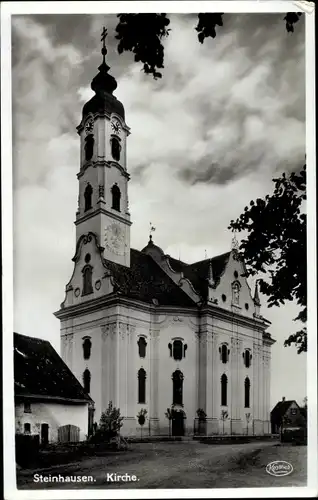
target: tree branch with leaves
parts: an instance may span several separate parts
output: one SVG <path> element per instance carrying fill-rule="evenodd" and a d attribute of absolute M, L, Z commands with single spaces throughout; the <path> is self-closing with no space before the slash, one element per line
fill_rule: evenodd
<path fill-rule="evenodd" d="M 119 54 L 129 51 L 133 52 L 135 62 L 141 62 L 143 65 L 142 69 L 147 74 L 152 75 L 154 79 L 162 78 L 162 74 L 160 70 L 164 68 L 164 49 L 163 40 L 168 37 L 171 30 L 170 25 L 170 19 L 166 13 L 131 13 L 129 14 L 118 14 L 119 21 L 116 30 L 116 34 L 115 38 L 119 41 L 117 49 Z M 207 38 L 215 38 L 217 34 L 217 27 L 220 28 L 224 25 L 224 16 L 226 20 L 226 14 L 222 13 L 198 13 L 198 22 L 195 28 L 198 34 L 198 40 L 202 45 Z M 294 32 L 294 27 L 303 13 L 289 12 L 282 18 L 285 22 L 287 32 Z"/>
<path fill-rule="evenodd" d="M 239 253 L 246 266 L 247 276 L 260 274 L 265 277 L 258 279 L 261 293 L 268 297 L 268 307 L 284 305 L 286 301 L 294 301 L 300 306 L 300 312 L 294 320 L 300 320 L 304 326 L 285 340 L 284 346 L 296 345 L 298 353 L 307 351 L 307 332 L 305 324 L 307 317 L 307 297 L 306 288 L 307 284 L 306 275 L 307 270 L 306 223 L 306 215 L 303 210 L 306 198 L 306 166 L 299 172 L 286 175 L 273 179 L 275 186 L 273 194 L 250 202 L 250 207 L 246 206 L 244 211 L 236 221 L 232 220 L 229 227 L 232 231 L 247 232 L 247 237 L 241 240 Z"/>

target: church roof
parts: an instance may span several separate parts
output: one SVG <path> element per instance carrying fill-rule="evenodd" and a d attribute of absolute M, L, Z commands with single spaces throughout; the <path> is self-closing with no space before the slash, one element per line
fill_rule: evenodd
<path fill-rule="evenodd" d="M 69 401 L 88 402 L 92 401 L 90 397 L 85 393 L 83 388 L 79 382 L 49 342 L 45 340 L 14 333 L 14 378 L 15 396 L 36 396 L 41 400 L 41 396 L 45 399 L 60 400 L 65 402 Z"/>
<path fill-rule="evenodd" d="M 189 307 L 193 307 L 194 303 L 192 299 L 173 281 L 152 257 L 143 251 L 131 249 L 131 259 L 129 268 L 106 260 L 105 263 L 110 270 L 115 282 L 115 291 L 120 293 L 127 297 L 149 303 L 153 303 L 153 299 L 157 300 L 159 305 L 165 305 Z M 189 279 L 194 288 L 204 300 L 208 295 L 208 272 L 210 260 L 212 262 L 214 279 L 217 283 L 227 264 L 230 252 L 227 252 L 212 259 L 208 259 L 191 264 L 187 264 L 179 260 L 169 257 L 169 263 L 174 271 L 179 272 L 183 272 L 185 278 Z"/>
<path fill-rule="evenodd" d="M 127 297 L 149 303 L 153 303 L 153 299 L 157 300 L 159 305 L 163 305 L 189 307 L 195 305 L 189 296 L 171 279 L 149 255 L 135 249 L 131 249 L 131 259 L 129 268 L 107 260 L 105 262 L 107 266 L 110 270 L 115 283 L 115 291 L 120 293 Z"/>
<path fill-rule="evenodd" d="M 217 284 L 224 271 L 230 255 L 230 251 L 210 259 L 207 259 L 190 264 L 184 263 L 170 257 L 169 256 L 169 261 L 173 269 L 178 272 L 183 272 L 185 278 L 189 279 L 196 291 L 200 294 L 202 298 L 206 299 L 208 295 L 208 284 L 209 268 L 210 262 L 212 262 L 213 278 L 216 284 Z"/>

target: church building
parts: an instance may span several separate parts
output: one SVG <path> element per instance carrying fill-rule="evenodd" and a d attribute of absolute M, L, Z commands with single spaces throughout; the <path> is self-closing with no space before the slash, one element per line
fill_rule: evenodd
<path fill-rule="evenodd" d="M 141 251 L 130 247 L 131 222 L 128 201 L 129 170 L 126 144 L 130 133 L 126 120 L 124 106 L 114 95 L 117 83 L 105 61 L 105 39 L 102 47 L 103 61 L 91 83 L 95 95 L 84 105 L 79 126 L 80 167 L 77 175 L 79 192 L 76 216 L 76 244 L 73 273 L 66 286 L 65 298 L 55 316 L 60 320 L 61 356 L 95 403 L 95 422 L 111 401 L 120 410 L 123 420 L 122 434 L 126 436 L 140 434 L 137 414 L 142 410 L 147 410 L 143 434 L 156 435 L 171 433 L 175 435 L 192 434 L 199 415 L 204 415 L 205 434 L 249 434 L 262 435 L 270 433 L 270 372 L 271 346 L 275 342 L 267 331 L 270 324 L 261 314 L 257 284 L 253 294 L 244 275 L 244 263 L 239 259 L 236 245 L 227 253 L 193 263 L 186 263 L 168 256 L 154 241 L 151 234 L 148 242 Z"/>

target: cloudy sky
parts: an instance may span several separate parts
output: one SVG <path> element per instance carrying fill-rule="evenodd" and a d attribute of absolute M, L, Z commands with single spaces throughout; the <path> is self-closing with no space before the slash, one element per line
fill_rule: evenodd
<path fill-rule="evenodd" d="M 155 241 L 168 253 L 187 262 L 203 259 L 230 250 L 231 234 L 227 229 L 230 220 L 238 216 L 250 200 L 272 192 L 272 178 L 284 171 L 292 171 L 303 165 L 305 156 L 305 68 L 304 19 L 299 22 L 293 35 L 286 32 L 282 14 L 227 14 L 215 40 L 209 39 L 202 46 L 197 40 L 196 15 L 179 15 L 171 16 L 171 32 L 165 43 L 165 64 L 162 81 L 143 74 L 131 54 L 117 55 L 114 31 L 117 21 L 116 16 L 64 15 L 15 16 L 12 21 L 13 155 L 14 207 L 14 329 L 20 333 L 48 339 L 59 352 L 59 322 L 53 315 L 64 298 L 64 288 L 71 275 L 75 245 L 75 213 L 77 206 L 78 187 L 76 175 L 79 169 L 79 144 L 76 128 L 80 121 L 82 105 L 93 95 L 89 85 L 101 61 L 99 39 L 103 24 L 109 31 L 107 61 L 118 83 L 116 95 L 125 105 L 127 122 L 132 131 L 128 144 L 128 167 L 131 177 L 129 188 L 131 218 L 133 222 L 131 234 L 132 246 L 140 250 L 147 242 L 150 220 L 156 228 Z M 272 405 L 283 396 L 302 402 L 306 392 L 306 355 L 296 355 L 295 347 L 283 348 L 283 341 L 298 327 L 293 320 L 298 310 L 294 304 L 266 310 L 266 300 L 263 296 L 263 314 L 272 322 L 271 333 L 277 341 L 272 350 Z"/>

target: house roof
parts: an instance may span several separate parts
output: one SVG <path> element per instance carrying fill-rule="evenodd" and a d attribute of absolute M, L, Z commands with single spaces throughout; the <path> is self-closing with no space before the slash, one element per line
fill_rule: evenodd
<path fill-rule="evenodd" d="M 297 405 L 296 401 L 292 400 L 286 400 L 284 401 L 279 401 L 276 405 L 271 412 L 271 420 L 275 420 L 273 421 L 280 420 L 282 416 L 283 417 L 288 409 L 292 403 L 296 403 Z"/>
<path fill-rule="evenodd" d="M 153 303 L 153 299 L 157 300 L 159 305 L 163 305 L 189 307 L 194 306 L 194 302 L 160 267 L 150 255 L 131 248 L 131 254 L 130 267 L 123 266 L 107 260 L 104 262 L 110 270 L 114 281 L 114 291 L 130 298 L 148 303 Z"/>
<path fill-rule="evenodd" d="M 14 378 L 15 396 L 36 396 L 40 398 L 59 400 L 85 402 L 92 402 L 91 398 L 85 393 L 83 388 L 79 382 L 49 342 L 45 340 L 14 333 Z"/>

